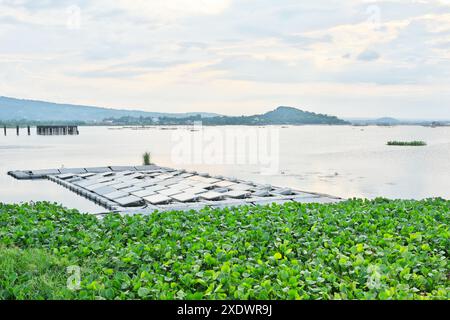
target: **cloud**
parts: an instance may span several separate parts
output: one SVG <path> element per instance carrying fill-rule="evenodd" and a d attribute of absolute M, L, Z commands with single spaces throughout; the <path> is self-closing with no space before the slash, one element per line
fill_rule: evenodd
<path fill-rule="evenodd" d="M 84 78 L 129 78 L 139 76 L 144 74 L 147 72 L 140 70 L 142 71 L 134 70 L 116 70 L 103 69 L 99 70 L 95 70 L 79 72 L 75 72 L 67 73 L 68 76 L 72 76 Z"/>
<path fill-rule="evenodd" d="M 318 0 L 314 1 L 282 0 L 137 0 L 133 1 L 81 0 L 0 0 L 0 90 L 4 95 L 110 106 L 151 108 L 149 100 L 167 110 L 184 111 L 191 109 L 211 108 L 220 113 L 242 113 L 242 105 L 256 112 L 264 106 L 285 104 L 302 105 L 304 100 L 313 110 L 337 114 L 340 109 L 360 113 L 359 105 L 376 105 L 374 101 L 382 102 L 386 108 L 404 110 L 411 104 L 418 115 L 420 103 L 429 108 L 423 97 L 433 97 L 437 90 L 448 91 L 450 79 L 450 2 L 445 0 L 416 1 L 408 0 L 362 1 Z M 68 7 L 79 7 L 80 21 L 79 28 L 69 28 L 68 21 L 73 17 Z M 450 97 L 446 94 L 438 103 L 450 113 Z M 336 107 L 337 112 L 326 109 L 331 105 Z M 344 102 L 351 99 L 351 108 Z"/>
<path fill-rule="evenodd" d="M 151 19 L 155 19 L 164 22 L 172 22 L 184 17 L 196 15 L 215 15 L 220 13 L 227 9 L 231 5 L 231 0 L 154 0 L 150 1 L 144 0 L 135 0 L 131 1 L 127 0 L 118 0 L 113 2 L 109 1 L 107 3 L 113 3 L 113 6 L 137 16 L 142 16 Z"/>
<path fill-rule="evenodd" d="M 110 65 L 102 68 L 97 68 L 81 71 L 71 71 L 66 73 L 68 76 L 86 78 L 132 78 L 145 75 L 146 74 L 165 71 L 178 66 L 189 63 L 188 61 L 178 60 L 156 60 L 148 59 L 150 60 L 129 61 L 131 62 Z"/>
<path fill-rule="evenodd" d="M 358 55 L 357 59 L 361 61 L 374 61 L 379 59 L 380 58 L 380 54 L 378 52 L 371 50 L 367 50 L 362 52 Z"/>

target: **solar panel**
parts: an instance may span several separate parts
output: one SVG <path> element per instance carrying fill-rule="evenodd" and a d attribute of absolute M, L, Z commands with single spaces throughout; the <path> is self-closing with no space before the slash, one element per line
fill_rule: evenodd
<path fill-rule="evenodd" d="M 143 188 L 135 186 L 127 188 L 124 189 L 121 189 L 122 192 L 125 192 L 130 193 L 139 191 L 143 190 Z"/>
<path fill-rule="evenodd" d="M 97 189 L 94 190 L 94 192 L 100 195 L 104 195 L 112 193 L 118 191 L 112 187 L 108 186 L 105 186 L 105 187 Z"/>
<path fill-rule="evenodd" d="M 171 196 L 182 193 L 180 190 L 172 189 L 166 189 L 158 191 L 158 193 L 166 196 Z"/>
<path fill-rule="evenodd" d="M 285 188 L 281 189 L 277 189 L 272 193 L 279 195 L 291 195 L 293 194 L 293 190 L 289 188 Z"/>
<path fill-rule="evenodd" d="M 62 174 L 57 176 L 58 178 L 64 180 L 74 177 L 76 175 L 72 174 L 68 173 L 69 174 Z"/>
<path fill-rule="evenodd" d="M 109 199 L 113 200 L 128 196 L 130 194 L 128 193 L 123 192 L 119 191 L 117 191 L 105 195 L 103 196 Z"/>
<path fill-rule="evenodd" d="M 270 196 L 270 192 L 267 190 L 259 190 L 255 192 L 254 191 L 253 196 L 258 197 L 266 197 Z"/>
<path fill-rule="evenodd" d="M 129 188 L 134 186 L 134 182 L 132 181 L 128 182 L 123 182 L 118 184 L 114 184 L 114 187 L 117 189 L 124 189 Z"/>
<path fill-rule="evenodd" d="M 166 189 L 166 187 L 158 185 L 154 185 L 156 186 L 153 186 L 146 188 L 146 190 L 151 191 L 157 192 L 158 191 Z"/>
<path fill-rule="evenodd" d="M 146 188 L 147 187 L 153 186 L 158 182 L 153 180 L 147 179 L 142 182 L 136 184 L 135 186 L 138 187 Z"/>
<path fill-rule="evenodd" d="M 174 176 L 171 174 L 161 174 L 163 175 L 158 175 L 157 177 L 162 180 L 164 180 L 172 178 Z"/>
<path fill-rule="evenodd" d="M 193 187 L 188 189 L 183 190 L 184 192 L 194 194 L 199 194 L 206 193 L 207 191 L 207 190 L 201 188 Z"/>
<path fill-rule="evenodd" d="M 196 195 L 188 193 L 179 193 L 181 194 L 177 194 L 172 196 L 170 196 L 174 199 L 181 202 L 190 202 L 194 201 L 198 199 L 198 195 Z"/>
<path fill-rule="evenodd" d="M 85 178 L 91 177 L 95 175 L 95 173 L 84 173 L 82 174 L 77 174 L 78 177 Z"/>
<path fill-rule="evenodd" d="M 194 187 L 200 188 L 203 189 L 210 189 L 214 187 L 214 185 L 212 184 L 201 182 L 194 182 Z"/>
<path fill-rule="evenodd" d="M 220 180 L 215 178 L 205 178 L 202 182 L 213 184 L 220 182 Z"/>
<path fill-rule="evenodd" d="M 229 187 L 234 190 L 247 191 L 253 188 L 253 186 L 245 184 L 235 184 Z"/>
<path fill-rule="evenodd" d="M 221 181 L 213 184 L 218 187 L 225 188 L 235 185 L 236 183 L 230 181 L 225 180 Z"/>
<path fill-rule="evenodd" d="M 97 181 L 99 180 L 81 180 L 83 181 L 75 182 L 74 184 L 79 186 L 82 187 L 86 187 L 92 185 L 100 183 Z"/>
<path fill-rule="evenodd" d="M 131 196 L 123 197 L 124 198 L 114 199 L 116 200 L 114 201 L 122 206 L 128 206 L 135 205 L 139 204 L 143 202 L 143 199 L 132 195 Z"/>
<path fill-rule="evenodd" d="M 211 191 L 204 193 L 200 194 L 200 197 L 206 200 L 215 200 L 220 199 L 224 196 L 223 194 L 212 191 Z"/>
<path fill-rule="evenodd" d="M 187 189 L 191 188 L 191 186 L 184 183 L 178 183 L 174 185 L 169 186 L 171 187 L 169 188 L 174 189 L 178 190 L 183 191 Z"/>
<path fill-rule="evenodd" d="M 156 195 L 149 196 L 144 198 L 144 200 L 152 204 L 154 204 L 156 205 L 170 202 L 172 199 L 164 195 L 158 194 L 154 194 Z"/>
<path fill-rule="evenodd" d="M 96 189 L 103 188 L 109 185 L 101 183 L 100 183 L 99 184 L 89 185 L 91 186 L 86 186 L 85 189 L 92 191 L 94 191 Z"/>
<path fill-rule="evenodd" d="M 224 194 L 222 194 L 226 197 L 238 199 L 236 198 L 244 198 L 250 195 L 252 193 L 245 191 L 237 190 L 233 190 L 228 192 Z"/>
<path fill-rule="evenodd" d="M 149 196 L 157 194 L 156 193 L 156 192 L 149 190 L 142 190 L 140 191 L 132 192 L 132 194 L 138 197 L 144 198 Z"/>

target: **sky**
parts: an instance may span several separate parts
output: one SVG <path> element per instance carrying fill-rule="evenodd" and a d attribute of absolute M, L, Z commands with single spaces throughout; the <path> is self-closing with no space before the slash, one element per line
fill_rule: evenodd
<path fill-rule="evenodd" d="M 450 0 L 393 0 L 389 1 L 339 0 L 123 0 L 0 0 L 0 96 L 128 109 L 169 112 L 205 111 L 233 115 L 262 113 L 280 106 L 291 106 L 310 111 L 336 115 L 341 117 L 364 118 L 389 116 L 407 119 L 450 119 Z"/>

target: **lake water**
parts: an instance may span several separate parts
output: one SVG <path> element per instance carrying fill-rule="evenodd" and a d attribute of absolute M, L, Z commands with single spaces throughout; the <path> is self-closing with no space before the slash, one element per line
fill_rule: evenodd
<path fill-rule="evenodd" d="M 152 161 L 159 165 L 205 172 L 215 175 L 222 175 L 308 191 L 329 194 L 346 198 L 355 197 L 373 198 L 381 196 L 390 198 L 419 199 L 430 197 L 450 198 L 450 127 L 429 128 L 417 126 L 382 127 L 320 126 L 285 127 L 256 128 L 252 127 L 209 127 L 194 131 L 181 127 L 176 130 L 164 130 L 157 128 L 142 130 L 131 129 L 113 130 L 106 127 L 80 127 L 80 136 L 36 136 L 34 130 L 29 137 L 23 129 L 20 136 L 15 136 L 15 130 L 10 129 L 7 136 L 0 135 L 0 202 L 8 203 L 43 200 L 59 202 L 68 207 L 75 207 L 86 212 L 98 212 L 106 210 L 49 181 L 18 181 L 6 175 L 8 170 L 119 165 L 140 165 L 142 152 L 151 151 Z M 388 140 L 424 140 L 429 144 L 424 147 L 390 147 L 385 145 Z M 234 148 L 230 136 L 233 132 L 239 132 Z M 255 150 L 266 155 L 252 160 Z M 267 151 L 260 146 L 261 141 L 268 146 Z M 267 160 L 273 169 L 268 171 Z"/>

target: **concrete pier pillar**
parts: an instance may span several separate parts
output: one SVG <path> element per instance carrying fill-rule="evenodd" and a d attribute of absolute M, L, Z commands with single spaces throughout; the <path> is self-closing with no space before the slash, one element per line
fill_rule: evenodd
<path fill-rule="evenodd" d="M 36 131 L 38 135 L 78 135 L 79 133 L 77 126 L 37 126 L 37 127 Z"/>

